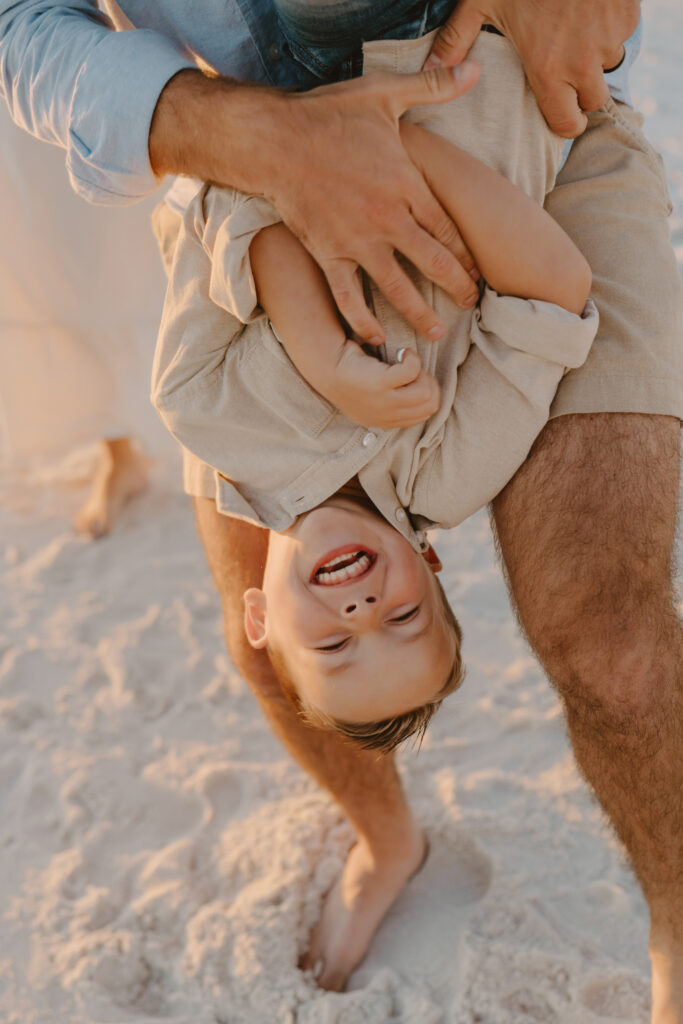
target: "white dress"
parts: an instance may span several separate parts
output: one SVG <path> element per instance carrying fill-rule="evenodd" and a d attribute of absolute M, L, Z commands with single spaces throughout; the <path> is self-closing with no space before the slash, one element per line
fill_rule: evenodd
<path fill-rule="evenodd" d="M 148 219 L 155 200 L 123 208 L 91 207 L 70 190 L 62 150 L 35 140 L 12 123 L 4 103 L 0 99 L 0 461 L 18 461 L 67 453 L 70 448 L 100 439 L 135 435 L 148 448 L 163 445 L 163 431 L 148 401 L 150 368 L 166 281 Z"/>

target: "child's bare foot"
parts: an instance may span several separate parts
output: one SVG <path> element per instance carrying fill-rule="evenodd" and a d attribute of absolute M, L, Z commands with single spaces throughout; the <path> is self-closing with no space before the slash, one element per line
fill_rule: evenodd
<path fill-rule="evenodd" d="M 381 859 L 374 857 L 365 840 L 361 839 L 350 851 L 342 873 L 326 898 L 320 918 L 311 935 L 308 953 L 301 959 L 300 968 L 313 970 L 319 987 L 340 992 L 344 987 L 349 976 L 364 958 L 378 926 L 410 878 L 423 866 L 428 850 L 427 841 L 423 833 L 416 829 L 402 851 L 396 850 Z"/>
<path fill-rule="evenodd" d="M 102 537 L 110 531 L 124 504 L 147 485 L 147 460 L 133 445 L 128 438 L 100 442 L 100 453 L 90 494 L 74 519 L 74 525 L 77 530 L 94 538 Z"/>

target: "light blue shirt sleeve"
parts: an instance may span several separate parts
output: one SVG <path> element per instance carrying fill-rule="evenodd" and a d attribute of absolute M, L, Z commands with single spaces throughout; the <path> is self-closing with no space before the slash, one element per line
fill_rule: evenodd
<path fill-rule="evenodd" d="M 159 184 L 150 165 L 148 147 L 149 129 L 156 104 L 163 87 L 180 69 L 197 66 L 163 36 L 151 30 L 114 31 L 109 19 L 89 0 L 75 0 L 69 3 L 52 3 L 41 0 L 0 0 L 0 90 L 5 96 L 15 121 L 37 137 L 65 147 L 67 168 L 75 191 L 91 202 L 112 205 L 130 203 L 154 191 Z"/>

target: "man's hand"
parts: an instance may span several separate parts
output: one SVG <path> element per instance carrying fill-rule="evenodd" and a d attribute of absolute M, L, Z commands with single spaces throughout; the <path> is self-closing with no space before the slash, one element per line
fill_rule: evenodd
<path fill-rule="evenodd" d="M 399 252 L 465 307 L 476 304 L 478 291 L 468 272 L 474 266 L 455 226 L 404 151 L 398 132 L 399 117 L 413 105 L 450 101 L 466 92 L 478 80 L 479 66 L 469 64 L 457 69 L 462 73 L 453 78 L 450 69 L 400 76 L 379 73 L 294 96 L 289 112 L 294 137 L 303 144 L 299 162 L 291 158 L 273 183 L 271 197 L 285 221 L 311 253 L 325 274 L 340 312 L 358 336 L 374 343 L 384 340 L 382 328 L 366 307 L 356 269 L 360 264 L 393 306 L 430 341 L 442 337 L 443 326 L 401 268 L 395 254 Z"/>
<path fill-rule="evenodd" d="M 424 421 L 439 408 L 440 390 L 436 379 L 422 368 L 417 352 L 403 348 L 401 360 L 394 364 L 387 364 L 366 354 L 353 340 L 347 340 L 341 348 L 336 364 L 330 366 L 326 381 L 313 383 L 319 392 L 353 421 L 362 425 L 389 429 L 412 426 Z"/>
<path fill-rule="evenodd" d="M 606 102 L 608 91 L 602 71 L 615 67 L 623 57 L 623 44 L 634 32 L 640 17 L 640 0 L 462 0 L 439 33 L 425 67 L 458 65 L 465 58 L 485 22 L 494 25 L 513 43 L 524 65 L 527 77 L 549 126 L 560 135 L 570 138 L 580 135 L 588 122 L 584 112 L 596 110 Z"/>
<path fill-rule="evenodd" d="M 340 312 L 358 337 L 376 344 L 384 340 L 383 330 L 366 305 L 356 270 L 362 266 L 388 300 L 426 338 L 437 341 L 445 329 L 402 268 L 395 254 L 400 253 L 464 307 L 474 306 L 479 294 L 470 273 L 474 266 L 457 229 L 406 154 L 397 129 L 401 115 L 412 106 L 450 101 L 467 92 L 478 80 L 479 66 L 469 61 L 456 69 L 443 68 L 409 75 L 376 74 L 300 94 L 206 78 L 194 70 L 178 73 L 162 92 L 150 130 L 150 156 L 155 172 L 188 174 L 271 198 L 290 230 L 301 240 L 324 272 Z"/>

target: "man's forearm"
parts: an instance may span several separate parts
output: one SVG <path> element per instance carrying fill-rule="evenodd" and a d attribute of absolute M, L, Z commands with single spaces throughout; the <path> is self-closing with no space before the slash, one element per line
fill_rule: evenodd
<path fill-rule="evenodd" d="M 277 89 L 204 75 L 200 70 L 186 69 L 174 76 L 162 91 L 153 116 L 149 139 L 150 162 L 158 177 L 168 174 L 184 174 L 238 189 L 253 194 L 269 194 L 268 184 L 281 161 L 281 148 L 287 136 L 287 106 L 284 93 Z"/>

